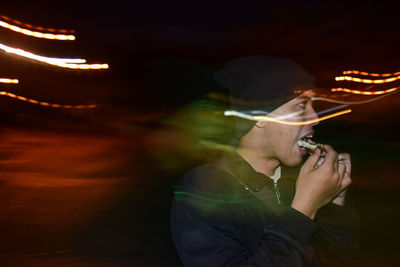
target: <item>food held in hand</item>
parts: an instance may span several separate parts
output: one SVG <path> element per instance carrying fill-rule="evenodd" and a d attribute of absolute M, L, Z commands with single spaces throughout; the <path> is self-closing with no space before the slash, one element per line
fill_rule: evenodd
<path fill-rule="evenodd" d="M 324 150 L 324 145 L 322 144 L 306 142 L 308 141 L 304 139 L 299 139 L 297 143 L 299 144 L 297 145 L 304 148 L 310 153 L 314 153 L 319 147 L 322 150 Z"/>

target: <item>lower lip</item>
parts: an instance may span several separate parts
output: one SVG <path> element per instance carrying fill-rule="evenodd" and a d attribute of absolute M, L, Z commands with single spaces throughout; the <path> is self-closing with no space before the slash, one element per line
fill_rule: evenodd
<path fill-rule="evenodd" d="M 304 156 L 308 154 L 308 153 L 306 149 L 299 146 L 298 145 L 299 150 L 303 157 Z"/>

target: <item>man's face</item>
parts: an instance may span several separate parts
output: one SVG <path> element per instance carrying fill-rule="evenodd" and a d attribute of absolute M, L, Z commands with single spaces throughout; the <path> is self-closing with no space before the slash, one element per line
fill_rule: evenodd
<path fill-rule="evenodd" d="M 257 124 L 262 125 L 263 139 L 263 149 L 266 154 L 266 156 L 276 158 L 282 163 L 289 166 L 294 166 L 300 164 L 302 161 L 302 157 L 308 153 L 305 149 L 298 146 L 297 141 L 305 136 L 314 135 L 313 126 L 318 123 L 302 125 L 287 125 L 275 122 L 268 122 L 258 123 Z M 308 90 L 301 95 L 279 107 L 268 115 L 270 117 L 286 121 L 295 122 L 299 122 L 312 120 L 318 118 L 318 117 L 313 108 L 311 98 L 315 94 L 313 90 Z"/>

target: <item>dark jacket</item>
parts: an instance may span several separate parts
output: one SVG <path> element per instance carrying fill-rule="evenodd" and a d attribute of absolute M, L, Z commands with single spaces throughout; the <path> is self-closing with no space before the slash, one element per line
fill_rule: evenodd
<path fill-rule="evenodd" d="M 330 204 L 320 209 L 314 221 L 289 206 L 294 195 L 295 179 L 282 177 L 275 185 L 272 179 L 256 172 L 246 161 L 236 154 L 231 154 L 220 161 L 198 167 L 187 173 L 181 183 L 176 187 L 171 216 L 171 228 L 173 239 L 184 266 L 322 266 L 344 266 L 358 248 L 359 238 L 359 217 L 349 202 L 344 206 Z"/>

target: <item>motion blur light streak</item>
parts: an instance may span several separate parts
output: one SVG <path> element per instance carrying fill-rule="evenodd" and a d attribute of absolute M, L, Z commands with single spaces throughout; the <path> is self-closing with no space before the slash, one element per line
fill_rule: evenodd
<path fill-rule="evenodd" d="M 22 49 L 14 48 L 8 46 L 0 43 L 0 49 L 1 49 L 8 53 L 12 53 L 20 56 L 32 59 L 50 64 L 62 62 L 63 63 L 85 63 L 86 61 L 85 59 L 73 58 L 57 58 L 40 56 L 23 50 Z"/>
<path fill-rule="evenodd" d="M 350 70 L 348 71 L 343 71 L 343 74 L 354 74 L 367 76 L 378 77 L 384 77 L 395 76 L 400 75 L 400 72 L 390 73 L 381 73 L 383 74 L 377 73 L 372 73 L 366 72 L 355 70 Z"/>
<path fill-rule="evenodd" d="M 269 121 L 278 123 L 286 125 L 306 125 L 315 123 L 321 121 L 325 120 L 342 115 L 352 112 L 351 108 L 346 110 L 342 111 L 332 114 L 319 118 L 311 120 L 296 122 L 285 121 L 274 118 L 273 118 L 266 116 L 254 116 L 246 114 L 241 113 L 241 112 L 230 110 L 225 111 L 224 114 L 226 116 L 234 116 L 243 118 L 256 121 Z"/>
<path fill-rule="evenodd" d="M 395 87 L 390 89 L 378 91 L 365 91 L 355 90 L 344 88 L 332 88 L 331 91 L 336 92 L 346 92 L 354 94 L 367 95 L 378 95 L 390 93 L 398 90 L 400 87 Z"/>
<path fill-rule="evenodd" d="M 18 20 L 12 19 L 6 16 L 2 15 L 0 15 L 0 18 L 9 22 L 22 26 L 26 28 L 32 29 L 40 31 L 45 31 L 55 33 L 75 33 L 75 31 L 71 29 L 59 29 L 36 26 L 22 22 Z"/>
<path fill-rule="evenodd" d="M 288 125 L 303 125 L 312 124 L 321 121 L 325 120 L 338 116 L 346 114 L 352 112 L 351 108 L 346 110 L 342 111 L 332 114 L 319 118 L 313 120 L 309 120 L 301 122 L 291 122 L 283 121 L 272 118 L 265 116 L 255 116 L 255 119 L 258 120 L 262 120 L 275 122 Z"/>
<path fill-rule="evenodd" d="M 40 38 L 56 40 L 71 41 L 76 39 L 77 38 L 73 35 L 60 34 L 48 33 L 44 33 L 30 30 L 22 28 L 19 27 L 0 20 L 0 26 L 13 31 L 30 36 Z"/>
<path fill-rule="evenodd" d="M 61 62 L 57 63 L 59 62 L 55 63 L 48 63 L 50 64 L 65 68 L 76 69 L 86 69 L 84 70 L 93 69 L 108 69 L 110 65 L 106 64 L 74 64 Z"/>
<path fill-rule="evenodd" d="M 234 146 L 230 145 L 227 145 L 212 141 L 206 140 L 205 141 L 204 139 L 199 141 L 199 144 L 205 147 L 215 149 L 224 151 L 235 152 L 235 150 Z"/>
<path fill-rule="evenodd" d="M 55 108 L 75 109 L 79 109 L 94 108 L 98 106 L 96 105 L 67 105 L 55 104 L 36 100 L 28 98 L 4 91 L 0 91 L 0 95 L 8 96 L 9 97 L 24 101 L 39 105 L 44 106 Z"/>
<path fill-rule="evenodd" d="M 255 115 L 251 115 L 254 114 L 258 114 L 262 113 L 265 115 L 257 115 L 258 117 L 263 116 L 267 116 L 269 112 L 261 111 L 245 111 L 247 112 L 241 111 L 241 112 L 234 110 L 226 110 L 223 115 L 230 116 L 235 116 L 240 117 L 245 119 L 254 120 Z M 344 104 L 344 105 L 337 106 L 330 108 L 317 112 L 317 115 L 319 115 L 334 111 L 340 109 L 345 108 L 349 105 Z M 286 115 L 279 116 L 274 118 L 275 120 L 279 120 L 288 119 L 293 117 L 299 114 L 303 113 L 303 111 L 299 111 L 291 113 L 290 113 Z M 306 115 L 308 116 L 303 116 L 303 118 L 307 118 L 314 115 Z"/>
<path fill-rule="evenodd" d="M 251 120 L 255 120 L 254 116 L 252 115 L 245 114 L 245 113 L 232 110 L 226 110 L 225 112 L 224 110 L 224 115 L 227 116 L 235 116 L 237 117 L 246 119 Z"/>
<path fill-rule="evenodd" d="M 330 108 L 317 112 L 317 115 L 321 115 L 327 113 L 340 109 L 342 109 L 348 107 L 348 105 L 347 104 L 344 104 Z M 313 115 L 309 115 L 306 117 L 308 117 Z"/>
<path fill-rule="evenodd" d="M 400 79 L 400 76 L 384 79 L 376 80 L 366 79 L 356 78 L 348 76 L 339 76 L 334 79 L 337 81 L 349 81 L 362 83 L 375 84 L 379 84 L 391 82 L 395 81 Z"/>
<path fill-rule="evenodd" d="M 32 53 L 24 51 L 25 50 L 10 47 L 0 43 L 0 49 L 4 50 L 5 52 L 15 54 L 23 57 L 32 59 L 52 65 L 65 68 L 78 69 L 108 69 L 110 65 L 106 64 L 74 64 L 77 63 L 83 63 L 87 61 L 85 59 L 81 59 L 73 58 L 75 59 L 65 58 L 55 58 L 47 57 L 36 55 Z"/>
<path fill-rule="evenodd" d="M 398 92 L 400 91 L 393 91 L 395 92 L 388 93 L 371 99 L 359 101 L 349 101 L 337 100 L 329 98 L 318 96 L 320 97 L 313 97 L 312 100 L 315 101 L 324 101 L 334 103 L 349 105 L 362 104 L 364 104 L 376 101 L 383 98 Z"/>
<path fill-rule="evenodd" d="M 20 82 L 18 81 L 20 80 L 16 79 L 0 78 L 0 83 L 10 83 L 17 84 Z"/>

